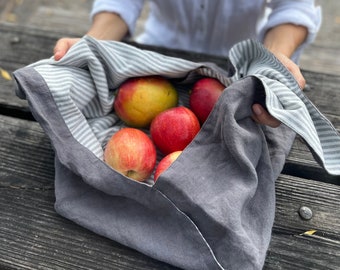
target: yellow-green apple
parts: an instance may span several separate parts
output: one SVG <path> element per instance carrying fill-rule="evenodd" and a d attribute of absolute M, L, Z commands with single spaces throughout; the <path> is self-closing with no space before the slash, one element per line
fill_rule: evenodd
<path fill-rule="evenodd" d="M 169 109 L 157 115 L 152 122 L 150 126 L 150 134 L 152 139 L 156 146 L 162 153 L 166 155 L 172 152 L 182 150 L 189 144 L 200 130 L 200 124 L 196 116 L 190 109 L 183 106 L 179 106 L 174 108 Z"/>
<path fill-rule="evenodd" d="M 176 151 L 167 155 L 161 159 L 156 168 L 154 175 L 154 182 L 156 182 L 161 173 L 162 173 L 167 169 L 169 168 L 171 164 L 175 161 L 182 152 L 183 151 Z"/>
<path fill-rule="evenodd" d="M 189 100 L 190 109 L 195 113 L 201 124 L 205 122 L 225 87 L 220 81 L 214 78 L 207 77 L 198 80 L 194 85 L 191 92 Z"/>
<path fill-rule="evenodd" d="M 155 167 L 156 161 L 156 148 L 152 141 L 147 134 L 140 130 L 135 128 L 126 127 L 119 130 L 109 139 L 104 151 L 104 159 L 107 164 L 120 173 L 132 179 L 139 181 L 144 181 L 150 177 Z"/>
<path fill-rule="evenodd" d="M 178 94 L 176 90 L 169 80 L 160 76 L 147 76 L 143 77 L 137 77 L 128 79 L 119 86 L 114 102 L 114 109 L 116 113 L 128 126 L 140 128 L 144 128 L 148 127 L 155 116 L 165 110 L 177 106 L 178 102 Z"/>

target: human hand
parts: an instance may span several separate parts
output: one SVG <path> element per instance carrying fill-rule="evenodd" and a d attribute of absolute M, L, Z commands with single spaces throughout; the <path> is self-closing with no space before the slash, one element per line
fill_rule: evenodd
<path fill-rule="evenodd" d="M 269 114 L 267 110 L 266 110 L 259 104 L 254 104 L 252 107 L 253 115 L 252 113 L 252 118 L 255 122 L 275 128 L 279 126 L 280 126 L 281 122 Z"/>
<path fill-rule="evenodd" d="M 252 108 L 253 112 L 253 113 L 252 117 L 255 122 L 273 127 L 278 127 L 281 123 L 281 122 L 272 116 L 259 104 L 254 104 Z M 281 53 L 274 53 L 277 58 L 292 74 L 296 80 L 301 90 L 303 90 L 306 84 L 306 82 L 299 68 L 293 61 L 283 54 Z"/>
<path fill-rule="evenodd" d="M 128 26 L 125 22 L 120 16 L 119 14 L 108 12 L 98 12 L 93 18 L 93 22 L 89 30 L 86 34 L 87 35 L 99 40 L 114 40 L 119 41 L 123 39 L 128 33 Z M 60 38 L 57 42 L 54 48 L 54 59 L 57 61 L 61 59 L 74 44 L 78 42 L 81 38 Z"/>
<path fill-rule="evenodd" d="M 281 53 L 274 53 L 274 54 L 279 61 L 289 70 L 297 82 L 301 90 L 302 90 L 305 88 L 306 84 L 305 78 L 303 76 L 297 64 L 296 64 L 289 58 L 285 55 Z"/>
<path fill-rule="evenodd" d="M 72 46 L 80 40 L 80 38 L 62 38 L 58 40 L 54 48 L 54 59 L 57 61 L 59 61 L 67 52 Z"/>

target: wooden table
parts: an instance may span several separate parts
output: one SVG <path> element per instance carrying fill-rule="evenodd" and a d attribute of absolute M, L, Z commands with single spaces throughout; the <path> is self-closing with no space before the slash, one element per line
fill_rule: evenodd
<path fill-rule="evenodd" d="M 0 261 L 0 269 L 159 269 L 176 269 L 150 258 L 120 244 L 95 234 L 58 215 L 54 210 L 54 155 L 49 139 L 44 133 L 38 123 L 34 121 L 26 102 L 16 97 L 13 91 L 13 81 L 8 81 L 0 76 Z M 314 160 L 309 150 L 301 139 L 297 137 L 282 173 L 276 183 L 276 193 L 277 199 L 275 223 L 264 269 L 340 269 L 340 177 L 328 175 Z M 0 67 L 10 72 L 25 65 L 50 56 L 57 36 L 44 31 L 6 25 L 0 25 Z M 305 69 L 303 72 L 309 86 L 306 93 L 318 108 L 329 118 L 336 128 L 340 129 L 340 76 L 311 72 Z M 185 58 L 195 61 L 214 61 L 223 66 L 224 62 L 219 58 L 149 47 L 162 53 Z M 300 214 L 303 209 L 312 210 L 312 217 Z"/>

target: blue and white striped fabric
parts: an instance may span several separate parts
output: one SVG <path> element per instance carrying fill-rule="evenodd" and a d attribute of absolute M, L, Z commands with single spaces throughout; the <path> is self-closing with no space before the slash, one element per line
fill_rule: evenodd
<path fill-rule="evenodd" d="M 242 74 L 253 75 L 260 79 L 263 83 L 266 95 L 266 106 L 271 115 L 278 119 L 293 130 L 302 137 L 319 158 L 318 162 L 325 168 L 328 173 L 336 175 L 340 175 L 340 139 L 339 134 L 328 119 L 317 109 L 301 90 L 290 72 L 271 54 L 260 44 L 250 41 L 246 41 L 234 46 L 230 54 L 230 57 L 237 70 L 236 79 Z"/>
<path fill-rule="evenodd" d="M 214 72 L 214 69 L 209 68 L 209 64 L 205 65 L 181 59 L 169 57 L 149 51 L 145 51 L 120 42 L 109 42 L 103 41 L 99 42 L 89 37 L 85 37 L 82 41 L 75 45 L 62 60 L 57 62 L 52 59 L 46 59 L 35 63 L 31 65 L 43 76 L 53 96 L 66 123 L 74 137 L 83 145 L 101 159 L 103 155 L 103 147 L 111 135 L 122 126 L 114 125 L 119 121 L 118 117 L 112 113 L 112 109 L 114 98 L 114 91 L 126 78 L 153 75 L 159 75 L 169 78 L 186 78 L 192 70 L 196 70 L 199 75 L 215 77 L 228 86 L 231 82 L 228 76 L 221 76 L 221 72 Z M 179 104 L 188 106 L 189 88 L 181 89 L 180 83 L 177 88 L 180 97 Z M 189 77 L 185 81 L 194 81 L 195 77 Z M 101 61 L 105 63 L 107 70 L 104 70 Z M 87 66 L 89 71 L 81 68 Z"/>
<path fill-rule="evenodd" d="M 292 75 L 279 61 L 260 44 L 252 40 L 248 40 L 235 45 L 230 52 L 230 58 L 236 69 L 236 73 L 233 77 L 223 76 L 207 65 L 170 57 L 149 51 L 144 51 L 123 43 L 103 41 L 99 42 L 89 37 L 84 37 L 84 39 L 71 49 L 65 58 L 57 62 L 52 59 L 40 61 L 32 65 L 45 79 L 69 129 L 77 140 L 101 159 L 103 155 L 103 147 L 110 136 L 119 129 L 119 125 L 114 125 L 120 120 L 112 111 L 112 106 L 114 99 L 114 90 L 125 80 L 129 77 L 145 76 L 157 74 L 170 78 L 186 78 L 192 70 L 196 70 L 197 74 L 218 78 L 224 85 L 228 86 L 234 81 L 249 75 L 255 76 L 263 82 L 266 94 L 265 103 L 270 114 L 292 129 L 303 138 L 319 158 L 318 162 L 331 174 L 340 175 L 340 141 L 338 132 L 302 92 Z M 188 105 L 188 89 L 179 89 L 180 95 L 180 104 Z M 80 68 L 87 66 L 90 72 Z M 106 71 L 102 66 L 105 61 Z M 45 65 L 49 65 L 48 70 Z"/>

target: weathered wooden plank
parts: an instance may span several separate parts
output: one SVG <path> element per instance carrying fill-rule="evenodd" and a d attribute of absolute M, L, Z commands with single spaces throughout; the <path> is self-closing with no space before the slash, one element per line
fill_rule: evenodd
<path fill-rule="evenodd" d="M 338 131 L 340 130 L 340 108 L 338 105 L 340 101 L 340 93 L 339 89 L 340 83 L 340 77 L 335 75 L 305 71 L 302 72 L 308 85 L 304 92 L 313 103 L 319 111 L 325 115 Z M 311 152 L 299 135 L 295 141 L 285 165 L 284 173 L 314 179 L 322 179 L 329 182 L 340 184 L 340 177 L 330 175 L 323 169 L 320 166 L 315 160 Z"/>
<path fill-rule="evenodd" d="M 331 175 L 327 173 L 327 171 L 318 164 L 314 158 L 311 151 L 301 137 L 297 136 L 291 149 L 289 155 L 286 160 L 282 173 L 290 175 L 322 181 L 339 185 L 340 183 L 340 176 Z"/>
<path fill-rule="evenodd" d="M 0 0 L 0 7 L 4 6 L 0 11 L 0 22 L 5 22 L 19 25 L 29 25 L 33 27 L 44 29 L 50 31 L 62 31 L 65 33 L 79 33 L 79 35 L 87 31 L 90 25 L 90 20 L 89 15 L 93 1 L 89 0 L 67 1 L 63 0 L 53 1 L 31 0 Z"/>
<path fill-rule="evenodd" d="M 45 134 L 40 126 L 37 122 L 20 120 L 16 118 L 1 116 L 0 114 L 0 150 L 1 154 L 0 165 L 0 172 L 1 186 L 11 186 L 15 188 L 24 188 L 51 189 L 54 185 L 53 181 L 54 177 L 54 154 L 50 144 L 49 138 Z"/>
<path fill-rule="evenodd" d="M 21 114 L 25 118 L 30 118 L 31 116 L 27 101 L 25 100 L 20 99 L 15 95 L 14 88 L 14 81 L 7 81 L 0 77 L 0 114 L 10 115 L 11 113 L 16 114 Z M 4 64 L 0 62 L 0 66 L 6 66 Z"/>
<path fill-rule="evenodd" d="M 55 32 L 63 32 L 66 36 L 68 32 L 80 35 L 86 32 L 90 24 L 89 15 L 93 0 L 85 0 L 71 1 L 61 0 L 55 1 L 33 0 L 0 0 L 0 22 L 10 22 L 19 25 L 28 25 L 42 29 Z M 339 44 L 340 28 L 338 12 L 340 5 L 337 0 L 316 0 L 314 4 L 322 6 L 322 23 L 318 34 L 313 44 L 306 49 L 302 55 L 300 61 L 301 68 L 306 68 L 317 72 L 321 70 L 327 73 L 336 74 L 340 74 L 340 60 L 335 56 L 339 50 Z M 139 34 L 146 20 L 148 12 L 147 1 L 140 18 L 137 21 L 135 37 Z"/>
<path fill-rule="evenodd" d="M 13 67 L 15 63 L 19 65 L 26 65 L 42 59 L 51 57 L 55 43 L 60 37 L 64 36 L 63 33 L 58 34 L 54 32 L 53 33 L 39 29 L 29 27 L 19 26 L 8 24 L 0 24 L 0 33 L 2 38 L 0 41 L 0 62 Z M 171 56 L 184 58 L 193 61 L 199 62 L 210 61 L 215 62 L 223 67 L 228 66 L 228 60 L 220 57 L 204 54 L 200 54 L 179 50 L 175 50 L 164 48 L 139 44 L 129 41 L 125 41 L 128 43 L 141 48 L 160 52 L 160 53 Z"/>
<path fill-rule="evenodd" d="M 339 242 L 335 242 L 325 239 L 321 236 L 288 235 L 276 234 L 275 232 L 272 237 L 271 245 L 265 262 L 264 270 L 274 269 L 275 270 L 297 270 L 295 269 L 304 270 L 338 270 L 340 263 Z"/>
<path fill-rule="evenodd" d="M 0 209 L 1 213 L 0 230 L 0 269 L 35 269 L 42 267 L 53 269 L 176 269 L 160 263 L 118 244 L 96 235 L 58 216 L 53 209 L 54 199 L 54 173 L 53 152 L 48 139 L 38 123 L 9 117 L 0 116 L 0 150 L 1 154 L 0 173 Z"/>
<path fill-rule="evenodd" d="M 51 56 L 56 41 L 63 33 L 58 34 L 29 27 L 20 27 L 8 24 L 0 24 L 0 33 L 1 37 L 0 44 L 0 62 L 3 68 L 8 69 L 10 72 L 18 68 Z M 310 89 L 305 91 L 307 95 L 313 102 L 323 113 L 327 114 L 340 116 L 340 109 L 338 105 L 340 100 L 340 94 L 339 87 L 340 77 L 333 75 L 302 70 Z M 159 51 L 161 53 L 172 56 L 184 58 L 194 61 L 212 61 L 217 63 L 222 66 L 226 66 L 227 60 L 217 57 L 173 50 L 150 46 L 140 46 L 143 48 Z M 11 85 L 4 85 L 5 90 Z M 5 81 L 1 81 L 2 86 Z M 333 101 L 331 104 L 329 100 Z"/>
<path fill-rule="evenodd" d="M 48 32 L 44 32 L 31 28 L 20 27 L 9 24 L 0 24 L 0 67 L 11 73 L 15 70 L 42 59 L 51 57 L 54 45 L 57 39 L 56 34 L 52 34 Z M 0 102 L 1 110 L 8 109 L 8 110 L 29 112 L 27 102 L 16 97 L 13 85 L 15 81 L 7 81 L 0 76 Z"/>
<path fill-rule="evenodd" d="M 40 267 L 45 267 L 51 269 L 97 269 L 176 269 L 169 266 L 153 260 L 139 253 L 114 242 L 94 234 L 59 216 L 53 210 L 54 195 L 52 190 L 35 190 L 6 187 L 0 189 L 0 267 L 8 267 L 8 269 L 36 269 Z M 309 206 L 315 211 L 314 216 L 325 217 L 324 221 L 318 225 L 316 221 L 310 226 L 307 222 L 299 228 L 289 226 L 291 223 L 290 214 L 283 214 L 291 210 L 295 220 L 299 220 L 297 213 L 298 207 L 282 211 L 282 208 L 277 211 L 272 240 L 266 261 L 265 269 L 338 269 L 340 254 L 340 241 L 328 234 L 326 227 L 331 228 L 337 221 L 338 210 L 328 209 L 319 202 L 310 202 Z M 286 191 L 286 196 L 277 195 L 278 205 L 291 205 L 290 199 L 296 200 L 296 206 L 299 206 L 300 197 L 310 196 L 308 191 L 297 195 L 290 192 L 289 188 L 280 185 L 288 179 L 283 175 L 278 182 L 277 187 Z M 310 236 L 301 234 L 310 229 L 318 230 L 314 235 Z M 339 233 L 338 227 L 333 232 Z M 292 178 L 292 182 L 300 180 Z M 282 226 L 287 226 L 283 231 Z"/>
<path fill-rule="evenodd" d="M 3 68 L 8 69 L 10 72 L 18 68 L 45 58 L 51 57 L 56 40 L 63 34 L 50 33 L 50 32 L 28 27 L 19 27 L 14 25 L 4 24 L 0 24 L 0 33 L 2 38 L 0 41 L 0 62 Z M 340 115 L 340 109 L 337 105 L 340 99 L 340 91 L 338 91 L 340 79 L 338 76 L 321 73 L 311 72 L 304 70 L 303 73 L 310 87 L 306 93 L 315 104 L 323 113 L 327 113 L 333 115 Z M 160 52 L 167 55 L 184 58 L 194 61 L 212 61 L 222 66 L 226 65 L 227 61 L 218 57 L 192 53 L 150 46 L 143 46 L 139 45 L 140 47 Z M 335 102 L 330 104 L 330 99 Z M 131 43 L 137 46 L 139 46 L 135 43 Z M 6 84 L 4 87 L 7 88 Z"/>
<path fill-rule="evenodd" d="M 339 104 L 340 100 L 340 76 L 322 73 L 323 72 L 313 72 L 303 71 L 303 74 L 309 87 L 310 88 L 305 90 L 306 94 L 313 103 L 321 112 L 330 116 L 340 116 L 340 108 Z"/>
<path fill-rule="evenodd" d="M 0 44 L 0 63 L 11 65 L 15 67 L 27 65 L 33 62 L 52 56 L 53 50 L 54 45 L 59 35 L 55 33 L 51 33 L 47 31 L 41 31 L 37 29 L 28 27 L 19 27 L 14 25 L 8 24 L 0 24 L 1 41 Z"/>
<path fill-rule="evenodd" d="M 28 64 L 50 56 L 57 37 L 56 33 L 51 33 L 38 29 L 27 27 L 22 28 L 12 25 L 0 24 L 0 33 L 2 37 L 0 41 L 0 52 L 5 52 L 0 54 L 0 66 L 11 71 Z M 336 128 L 340 128 L 340 107 L 337 105 L 340 101 L 340 91 L 338 91 L 340 83 L 340 76 L 311 72 L 304 69 L 303 73 L 309 86 L 305 91 L 306 94 L 323 114 L 334 124 Z M 284 169 L 284 173 L 316 179 L 321 177 L 323 179 L 333 183 L 339 183 L 339 177 L 335 177 L 327 174 L 315 161 L 310 151 L 304 143 L 297 139 L 288 158 Z M 6 81 L 0 77 L 0 113 L 8 115 L 15 115 L 24 118 L 31 118 L 27 102 L 16 97 L 13 88 L 13 81 Z M 166 55 L 184 58 L 194 61 L 213 61 L 222 66 L 226 65 L 227 61 L 218 57 L 204 55 L 149 46 L 142 46 L 132 43 L 143 48 L 156 51 Z"/>
<path fill-rule="evenodd" d="M 0 115 L 0 151 L 4 154 L 0 164 L 0 265 L 9 269 L 36 269 L 48 265 L 54 269 L 74 269 L 74 265 L 79 265 L 79 269 L 159 269 L 159 264 L 136 252 L 94 234 L 58 216 L 53 209 L 54 200 L 53 187 L 54 172 L 53 165 L 53 151 L 47 138 L 38 123 Z M 336 269 L 340 255 L 340 225 L 338 221 L 340 214 L 340 186 L 285 175 L 281 175 L 276 183 L 276 194 L 277 198 L 275 223 L 273 230 L 273 237 L 266 262 L 266 269 L 321 269 L 326 262 L 330 269 Z M 305 206 L 311 209 L 314 216 L 309 220 L 302 219 L 298 213 L 301 206 Z M 311 237 L 302 233 L 311 230 L 317 230 Z M 91 260 L 100 261 L 95 265 L 91 265 Z M 172 269 L 165 265 L 163 269 Z"/>
<path fill-rule="evenodd" d="M 115 269 L 119 270 L 130 269 L 140 270 L 143 269 L 176 269 L 176 268 L 154 260 L 136 251 L 93 233 L 67 220 L 56 214 L 53 207 L 54 201 L 54 190 L 37 190 L 7 187 L 1 187 L 0 193 L 0 269 L 59 269 L 63 270 L 84 269 Z"/>
<path fill-rule="evenodd" d="M 321 183 L 316 181 L 281 175 L 277 181 L 276 186 L 276 193 L 277 199 L 275 220 L 271 242 L 267 257 L 265 269 L 304 269 L 308 270 L 319 269 L 339 269 L 340 261 L 340 226 L 338 222 L 340 199 L 340 187 L 336 185 Z M 301 207 L 307 207 L 312 211 L 313 215 L 310 220 L 305 220 L 300 216 L 299 211 Z M 305 232 L 315 230 L 315 234 L 309 235 Z"/>
<path fill-rule="evenodd" d="M 333 46 L 330 44 L 326 44 L 323 46 L 319 44 L 320 42 L 310 45 L 304 52 L 301 57 L 300 64 L 301 67 L 315 72 L 321 71 L 325 73 L 339 75 L 340 73 L 340 59 L 335 55 L 338 55 L 339 49 L 339 45 Z M 332 40 L 338 42 L 339 37 L 334 37 L 334 32 L 332 32 L 327 34 L 333 38 L 325 38 L 324 40 L 330 41 Z"/>
<path fill-rule="evenodd" d="M 56 215 L 53 209 L 54 198 L 52 181 L 53 153 L 48 140 L 41 130 L 37 123 L 19 120 L 14 125 L 11 117 L 1 117 L 0 122 L 0 150 L 11 142 L 15 151 L 4 152 L 6 159 L 0 158 L 0 269 L 7 269 L 159 269 L 174 269 L 169 266 L 159 266 L 158 261 L 150 266 L 150 259 L 134 251 L 92 233 Z M 283 175 L 277 180 L 277 197 L 276 218 L 273 230 L 273 235 L 266 263 L 265 269 L 339 269 L 340 262 L 339 243 L 339 226 L 336 219 L 339 215 L 339 190 L 337 186 Z M 24 45 L 18 46 L 22 40 L 15 34 L 8 44 L 3 37 L 0 25 L 0 66 L 11 71 L 35 61 L 50 56 L 57 35 L 46 32 L 35 39 L 24 39 Z M 324 114 L 339 128 L 339 94 L 337 90 L 339 83 L 339 77 L 305 71 L 304 74 L 312 90 L 306 93 Z M 339 178 L 330 179 L 315 162 L 305 144 L 297 138 L 284 169 L 294 175 L 317 178 L 321 181 L 339 183 Z M 5 82 L 0 79 L 0 88 L 6 91 L 0 90 L 0 113 L 15 114 L 28 111 L 26 102 L 16 98 L 12 92 L 12 82 Z M 298 214 L 299 206 L 307 206 L 313 210 L 314 216 L 310 221 L 302 220 Z M 6 56 L 15 57 L 15 53 L 5 47 L 9 44 L 19 56 L 17 60 L 6 60 Z M 40 46 L 44 55 L 38 55 L 30 46 Z M 38 144 L 31 148 L 25 143 L 26 137 Z M 302 233 L 312 229 L 317 231 L 310 236 Z M 17 173 L 21 168 L 20 160 L 25 168 L 22 174 Z M 45 167 L 36 165 L 46 159 Z M 26 158 L 18 160 L 16 156 L 24 154 Z M 5 3 L 18 1 L 0 1 L 0 7 Z M 20 134 L 23 127 L 29 134 Z M 96 260 L 96 264 L 89 263 L 89 258 Z M 31 34 L 39 34 L 38 30 L 32 30 Z M 17 33 L 25 35 L 26 30 L 22 30 Z M 46 9 L 41 9 L 40 13 L 46 13 Z M 331 52 L 336 52 L 336 48 L 330 48 Z M 316 57 L 313 62 L 320 62 Z M 9 181 L 10 177 L 17 181 Z M 30 165 L 32 170 L 28 171 Z"/>
<path fill-rule="evenodd" d="M 274 228 L 274 233 L 285 234 L 300 234 L 312 229 L 317 230 L 316 235 L 318 235 L 340 242 L 340 225 L 337 220 L 340 213 L 339 204 L 340 206 L 340 186 L 307 179 L 284 175 L 283 175 L 277 180 L 276 191 L 277 200 L 276 211 L 276 224 Z M 299 213 L 300 207 L 308 207 L 313 213 L 311 220 L 306 220 L 301 217 Z"/>
<path fill-rule="evenodd" d="M 30 27 L 18 26 L 10 24 L 0 24 L 0 67 L 10 72 L 40 60 L 51 57 L 55 43 L 64 33 L 53 33 L 39 29 Z M 29 112 L 27 102 L 19 99 L 15 96 L 13 84 L 13 81 L 7 81 L 0 77 L 0 106 L 9 110 L 10 111 L 20 111 Z M 175 57 L 181 57 L 189 60 L 198 62 L 213 61 L 221 66 L 226 68 L 229 66 L 229 62 L 218 57 L 208 55 L 186 52 L 178 50 L 172 50 L 151 46 L 144 46 L 131 42 L 127 42 L 141 48 L 160 52 L 163 54 Z"/>
<path fill-rule="evenodd" d="M 339 52 L 340 28 L 339 12 L 340 4 L 339 0 L 315 0 L 315 4 L 321 6 L 322 10 L 322 22 L 319 31 L 313 44 L 306 49 L 302 55 L 300 61 L 301 66 L 304 68 L 318 72 L 318 71 L 322 71 L 326 73 L 340 75 L 340 60 L 337 56 Z"/>

